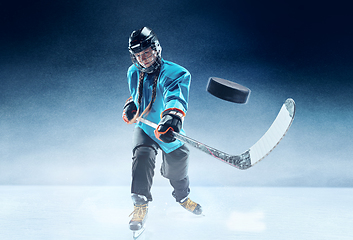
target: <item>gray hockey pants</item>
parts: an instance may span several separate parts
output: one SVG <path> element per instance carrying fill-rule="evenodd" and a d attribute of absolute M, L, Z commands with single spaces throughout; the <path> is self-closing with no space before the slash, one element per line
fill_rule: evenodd
<path fill-rule="evenodd" d="M 157 143 L 153 140 L 139 128 L 135 128 L 134 135 L 134 143 L 132 163 L 132 174 L 131 193 L 139 194 L 146 196 L 149 201 L 152 201 L 151 189 L 153 181 L 156 155 L 157 155 L 159 147 Z M 189 149 L 184 145 L 179 148 L 169 153 L 162 152 L 162 162 L 160 171 L 163 177 L 167 178 L 174 190 L 173 189 L 172 195 L 178 202 L 189 194 L 190 190 L 189 186 L 188 167 L 188 163 Z"/>

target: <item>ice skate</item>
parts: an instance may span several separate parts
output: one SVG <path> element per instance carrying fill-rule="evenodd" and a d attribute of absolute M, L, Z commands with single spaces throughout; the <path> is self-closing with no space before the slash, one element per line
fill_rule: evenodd
<path fill-rule="evenodd" d="M 140 235 L 144 229 L 144 225 L 147 218 L 148 208 L 148 202 L 146 197 L 141 195 L 136 194 L 132 194 L 132 197 L 134 205 L 134 211 L 129 215 L 131 216 L 132 214 L 132 218 L 129 223 L 130 230 L 134 231 L 134 235 L 135 237 L 135 233 L 141 232 Z"/>
<path fill-rule="evenodd" d="M 200 215 L 202 214 L 202 210 L 201 205 L 191 200 L 190 198 L 186 197 L 187 198 L 182 199 L 179 203 L 182 207 L 191 212 L 195 214 L 196 215 Z"/>

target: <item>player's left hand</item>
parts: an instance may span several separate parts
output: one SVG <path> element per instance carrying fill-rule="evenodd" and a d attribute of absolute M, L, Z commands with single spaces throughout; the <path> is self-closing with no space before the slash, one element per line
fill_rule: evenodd
<path fill-rule="evenodd" d="M 175 141 L 176 139 L 173 134 L 173 131 L 179 133 L 182 127 L 182 119 L 184 115 L 184 114 L 181 110 L 177 109 L 166 109 L 162 114 L 162 118 L 154 132 L 155 136 L 160 140 L 166 143 L 169 143 Z"/>

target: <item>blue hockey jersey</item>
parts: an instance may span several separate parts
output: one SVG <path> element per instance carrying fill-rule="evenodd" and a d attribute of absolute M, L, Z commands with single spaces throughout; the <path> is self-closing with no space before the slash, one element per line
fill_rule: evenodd
<path fill-rule="evenodd" d="M 148 120 L 158 124 L 161 119 L 161 114 L 165 109 L 175 108 L 179 109 L 186 114 L 188 108 L 189 88 L 190 88 L 191 76 L 189 72 L 184 68 L 174 63 L 162 59 L 158 83 L 156 89 L 156 97 L 149 115 L 143 117 Z M 140 122 L 135 125 L 140 128 L 159 145 L 162 150 L 167 153 L 171 152 L 183 145 L 181 141 L 177 140 L 171 143 L 165 143 L 159 140 L 155 137 L 153 128 Z M 138 89 L 139 71 L 135 65 L 133 65 L 128 68 L 127 76 L 130 93 L 136 106 L 138 106 Z M 147 107 L 150 102 L 152 97 L 153 80 L 153 74 L 145 74 L 143 83 L 144 85 L 140 113 Z M 184 129 L 181 129 L 180 133 L 185 134 Z"/>

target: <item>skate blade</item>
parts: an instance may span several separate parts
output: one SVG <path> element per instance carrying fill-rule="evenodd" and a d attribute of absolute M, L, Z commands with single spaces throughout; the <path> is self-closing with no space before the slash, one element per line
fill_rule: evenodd
<path fill-rule="evenodd" d="M 139 230 L 135 231 L 133 231 L 133 238 L 134 240 L 138 239 L 145 230 L 145 227 L 143 227 Z"/>

